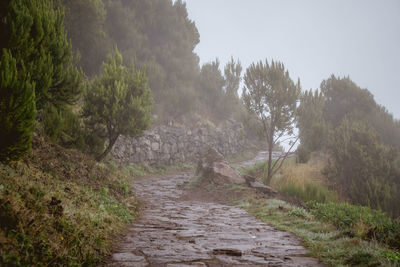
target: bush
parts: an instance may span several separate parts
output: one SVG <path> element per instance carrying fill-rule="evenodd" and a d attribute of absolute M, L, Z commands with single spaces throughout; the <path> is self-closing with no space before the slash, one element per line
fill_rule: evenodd
<path fill-rule="evenodd" d="M 5 162 L 19 159 L 31 150 L 32 135 L 36 113 L 34 88 L 35 89 L 34 83 L 30 82 L 30 76 L 26 72 L 24 68 L 18 69 L 17 62 L 13 57 L 10 51 L 3 49 L 0 61 L 0 118 L 0 161 Z"/>
<path fill-rule="evenodd" d="M 391 219 L 384 213 L 380 211 L 374 210 L 368 207 L 357 206 L 346 203 L 321 203 L 311 202 L 307 204 L 312 214 L 318 219 L 325 222 L 330 222 L 340 230 L 341 230 L 352 236 L 358 236 L 364 239 L 370 240 L 373 239 L 386 244 L 396 249 L 400 249 L 400 224 Z"/>
<path fill-rule="evenodd" d="M 399 155 L 399 150 L 395 148 L 387 146 L 380 142 L 376 132 L 370 127 L 364 123 L 357 121 L 344 120 L 342 123 L 332 134 L 329 141 L 329 147 L 332 159 L 324 171 L 327 175 L 337 186 L 337 187 L 344 195 L 355 203 L 386 211 L 393 216 L 398 216 L 400 211 L 400 170 L 398 161 Z"/>
<path fill-rule="evenodd" d="M 62 109 L 58 109 L 53 105 L 49 103 L 45 105 L 43 112 L 43 128 L 44 132 L 52 141 L 60 144 L 66 147 L 74 147 L 83 150 L 85 145 L 85 135 L 84 130 L 80 121 L 77 115 L 68 107 L 63 107 Z"/>
<path fill-rule="evenodd" d="M 296 155 L 297 153 L 296 161 L 299 163 L 307 163 L 309 160 L 311 156 L 311 151 L 306 148 L 302 145 L 301 145 L 297 148 Z"/>

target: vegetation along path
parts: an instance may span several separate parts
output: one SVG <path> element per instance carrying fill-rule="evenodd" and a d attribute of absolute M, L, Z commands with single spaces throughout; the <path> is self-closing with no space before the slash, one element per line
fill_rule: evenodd
<path fill-rule="evenodd" d="M 181 197 L 184 192 L 183 186 L 191 177 L 191 173 L 182 173 L 157 177 L 143 178 L 136 181 L 134 186 L 138 197 L 146 203 L 142 217 L 133 224 L 120 247 L 118 252 L 114 253 L 108 266 L 167 266 L 172 267 L 197 266 L 323 266 L 317 260 L 306 256 L 308 252 L 301 244 L 300 240 L 289 233 L 277 230 L 270 226 L 258 220 L 240 208 L 206 201 L 193 200 Z"/>

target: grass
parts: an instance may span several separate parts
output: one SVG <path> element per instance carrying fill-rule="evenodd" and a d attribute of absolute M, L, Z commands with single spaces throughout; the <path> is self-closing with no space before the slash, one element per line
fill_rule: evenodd
<path fill-rule="evenodd" d="M 266 172 L 268 164 L 267 162 L 258 162 L 253 165 L 244 167 L 240 167 L 238 170 L 240 175 L 249 174 L 247 175 L 257 176 L 260 180 L 264 180 L 266 176 Z"/>
<path fill-rule="evenodd" d="M 397 222 L 391 219 L 384 213 L 380 211 L 371 209 L 372 208 L 353 205 L 346 203 L 309 203 L 309 207 L 311 212 L 318 220 L 331 223 L 338 229 L 346 233 L 350 236 L 356 236 L 366 240 L 376 240 L 386 245 L 394 248 L 400 250 L 400 223 Z"/>
<path fill-rule="evenodd" d="M 27 159 L 25 163 L 15 163 L 10 166 L 0 165 L 0 266 L 96 266 L 110 252 L 115 235 L 120 234 L 128 223 L 132 221 L 138 214 L 138 204 L 130 188 L 131 181 L 129 176 L 120 171 L 113 162 L 99 164 L 74 150 L 67 150 L 58 146 L 36 138 L 34 145 L 33 157 Z"/>
<path fill-rule="evenodd" d="M 344 229 L 339 229 L 332 224 L 319 219 L 311 211 L 291 205 L 281 200 L 271 199 L 261 199 L 247 198 L 239 202 L 239 205 L 247 210 L 261 220 L 269 223 L 278 229 L 294 233 L 303 240 L 306 247 L 311 250 L 311 256 L 319 258 L 324 263 L 331 266 L 396 266 L 400 264 L 399 258 L 400 254 L 393 250 L 388 249 L 386 246 L 375 241 L 366 241 L 358 236 L 349 236 Z"/>
<path fill-rule="evenodd" d="M 392 220 L 384 213 L 366 207 L 362 207 L 344 203 L 340 195 L 329 189 L 329 183 L 321 173 L 325 163 L 325 158 L 313 156 L 307 164 L 297 164 L 293 158 L 286 161 L 281 171 L 273 177 L 270 185 L 287 198 L 300 200 L 303 204 L 307 202 L 307 209 L 295 206 L 281 200 L 260 198 L 250 194 L 235 201 L 239 205 L 247 210 L 261 220 L 269 223 L 281 230 L 292 232 L 304 241 L 304 245 L 312 251 L 312 256 L 319 258 L 324 263 L 331 266 L 400 266 L 400 245 L 400 224 Z M 251 174 L 262 180 L 265 175 L 266 162 L 255 165 L 242 170 L 242 173 Z"/>
<path fill-rule="evenodd" d="M 324 164 L 324 160 L 314 157 L 307 163 L 303 163 L 299 164 L 295 162 L 295 157 L 287 160 L 278 175 L 274 176 L 271 182 L 271 186 L 279 191 L 284 195 L 290 197 L 294 197 L 304 202 L 315 201 L 320 203 L 333 202 L 339 202 L 339 195 L 328 188 L 326 178 L 321 174 Z"/>

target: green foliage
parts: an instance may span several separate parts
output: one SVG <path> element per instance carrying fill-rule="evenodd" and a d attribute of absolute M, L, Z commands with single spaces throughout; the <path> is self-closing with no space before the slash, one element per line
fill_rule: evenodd
<path fill-rule="evenodd" d="M 283 201 L 274 199 L 253 199 L 246 200 L 241 206 L 253 214 L 259 219 L 268 223 L 281 230 L 292 232 L 303 240 L 303 244 L 311 251 L 310 256 L 316 257 L 329 266 L 347 266 L 353 264 L 359 264 L 365 266 L 396 266 L 395 256 L 397 253 L 388 249 L 385 244 L 378 244 L 374 241 L 370 242 L 365 241 L 359 236 L 349 235 L 349 231 L 346 229 L 341 230 L 333 226 L 328 219 L 324 220 L 314 215 L 311 206 L 311 211 L 293 206 Z M 334 219 L 342 214 L 334 213 L 334 209 L 328 211 L 336 214 L 330 217 Z M 322 206 L 337 204 L 318 204 L 321 205 L 321 211 L 325 211 Z"/>
<path fill-rule="evenodd" d="M 345 203 L 317 203 L 309 203 L 309 207 L 312 214 L 317 218 L 322 221 L 331 223 L 339 229 L 352 236 L 358 236 L 364 239 L 375 239 L 392 247 L 398 249 L 400 248 L 400 224 L 390 219 L 385 213 L 366 207 L 358 206 Z"/>
<path fill-rule="evenodd" d="M 80 121 L 78 117 L 69 107 L 65 107 L 59 110 L 52 105 L 48 104 L 44 106 L 43 113 L 43 129 L 45 134 L 50 137 L 53 142 L 59 143 L 66 147 L 74 147 L 78 148 L 83 149 L 85 144 L 85 134 L 82 126 Z"/>
<path fill-rule="evenodd" d="M 273 61 L 270 65 L 266 60 L 265 65 L 261 60 L 260 62 L 251 64 L 247 69 L 244 78 L 243 100 L 246 107 L 249 111 L 257 117 L 262 129 L 262 134 L 267 142 L 269 150 L 269 156 L 268 173 L 266 181 L 267 185 L 271 181 L 272 177 L 279 169 L 284 161 L 284 158 L 277 160 L 275 164 L 272 164 L 272 150 L 279 141 L 281 137 L 293 134 L 293 124 L 295 121 L 296 107 L 300 92 L 300 81 L 296 85 L 290 77 L 288 72 L 282 63 Z"/>
<path fill-rule="evenodd" d="M 69 144 L 76 143 L 81 145 L 82 141 L 78 119 L 73 117 L 70 105 L 74 104 L 79 99 L 82 88 L 83 73 L 74 66 L 74 60 L 71 45 L 66 36 L 64 29 L 64 16 L 63 9 L 54 6 L 53 1 L 39 0 L 31 0 L 25 1 L 18 0 L 14 1 L 4 1 L 0 4 L 1 16 L 2 39 L 1 46 L 4 56 L 8 52 L 13 63 L 6 63 L 13 65 L 9 72 L 4 74 L 10 77 L 12 70 L 19 84 L 15 81 L 7 85 L 13 93 L 7 93 L 4 88 L 3 98 L 15 98 L 12 94 L 19 94 L 18 99 L 13 100 L 14 109 L 21 109 L 22 99 L 26 102 L 25 112 L 26 120 L 25 125 L 21 124 L 21 110 L 12 110 L 16 126 L 9 125 L 4 128 L 13 128 L 15 138 L 21 138 L 21 132 L 25 131 L 22 150 L 28 151 L 30 146 L 30 138 L 33 128 L 33 121 L 36 115 L 35 104 L 38 111 L 38 121 L 44 123 L 43 127 L 53 140 L 63 139 L 63 143 Z M 10 113 L 10 106 L 4 102 L 4 114 Z M 19 157 L 21 153 L 15 150 L 15 158 Z M 8 138 L 8 142 L 13 146 L 15 141 Z M 26 87 L 28 82 L 34 91 Z M 10 82 L 7 77 L 3 83 Z M 4 119 L 11 119 L 8 114 Z M 33 100 L 33 105 L 27 103 Z M 20 127 L 17 131 L 15 127 Z"/>
<path fill-rule="evenodd" d="M 34 120 L 36 115 L 34 86 L 34 82 L 31 81 L 30 76 L 24 68 L 17 70 L 17 60 L 14 58 L 9 50 L 3 49 L 0 61 L 0 129 L 0 161 L 5 162 L 19 159 L 31 150 L 32 133 L 34 126 Z"/>
<path fill-rule="evenodd" d="M 239 98 L 238 92 L 242 78 L 241 76 L 242 68 L 241 64 L 239 60 L 235 61 L 232 57 L 226 65 L 224 69 L 224 73 L 225 85 L 224 84 L 225 100 L 220 104 L 224 104 L 224 108 L 229 117 L 233 118 L 237 121 L 241 121 L 242 123 L 246 123 L 247 119 L 245 118 L 248 113 L 245 108 L 242 102 Z"/>
<path fill-rule="evenodd" d="M 388 250 L 382 250 L 381 253 L 381 255 L 389 260 L 394 263 L 398 265 L 400 265 L 400 253 Z"/>
<path fill-rule="evenodd" d="M 321 91 L 323 94 L 325 99 L 324 110 L 324 118 L 326 122 L 336 127 L 341 123 L 345 116 L 354 119 L 359 119 L 366 116 L 372 112 L 376 104 L 371 93 L 366 89 L 362 89 L 355 84 L 349 77 L 337 78 L 333 75 L 328 79 L 323 81 L 320 86 Z"/>
<path fill-rule="evenodd" d="M 102 0 L 76 0 L 72 1 L 68 0 L 61 0 L 62 3 L 65 8 L 65 25 L 68 36 L 71 40 L 75 52 L 80 55 L 79 67 L 80 65 L 84 72 L 89 75 L 94 75 L 99 72 L 101 63 L 106 60 L 106 56 L 109 51 L 112 50 L 112 44 L 110 39 L 106 34 L 104 27 L 104 25 L 106 18 L 106 11 L 105 6 Z"/>
<path fill-rule="evenodd" d="M 331 163 L 327 167 L 325 172 L 336 184 L 339 190 L 347 197 L 356 203 L 387 211 L 392 215 L 399 215 L 400 206 L 400 182 L 399 184 L 400 171 L 398 163 L 399 152 L 396 148 L 389 147 L 379 142 L 375 131 L 364 123 L 345 119 L 337 129 L 332 133 L 328 146 L 332 157 Z"/>
<path fill-rule="evenodd" d="M 298 108 L 297 114 L 298 118 L 297 122 L 297 126 L 299 130 L 299 135 L 301 143 L 301 150 L 298 149 L 298 153 L 304 153 L 300 156 L 307 156 L 306 151 L 310 152 L 320 150 L 323 146 L 326 138 L 327 132 L 327 127 L 323 115 L 324 105 L 325 101 L 323 95 L 316 90 L 314 94 L 311 90 L 303 93 L 300 99 L 300 105 Z M 305 157 L 301 160 L 306 160 L 307 157 Z"/>
<path fill-rule="evenodd" d="M 52 1 L 42 0 L 16 0 L 11 2 L 7 13 L 6 23 L 10 30 L 8 36 L 4 36 L 8 41 L 6 46 L 14 56 L 16 60 L 18 69 L 24 65 L 25 71 L 30 74 L 31 80 L 35 85 L 35 97 L 36 105 L 38 110 L 42 109 L 46 103 L 50 103 L 57 107 L 67 104 L 74 104 L 79 98 L 81 89 L 82 74 L 74 65 L 71 45 L 66 36 L 64 29 L 64 16 L 62 8 L 54 9 Z"/>
<path fill-rule="evenodd" d="M 359 120 L 371 125 L 378 134 L 380 141 L 388 145 L 400 147 L 400 125 L 386 109 L 376 103 L 371 93 L 366 89 L 362 89 L 353 82 L 349 77 L 337 78 L 333 75 L 328 79 L 323 81 L 320 87 L 325 100 L 323 115 L 324 120 L 331 129 L 339 126 L 345 117 L 352 120 Z"/>
<path fill-rule="evenodd" d="M 296 161 L 299 163 L 307 163 L 309 160 L 311 156 L 311 151 L 304 146 L 303 143 L 299 145 L 296 151 L 296 156 L 297 154 Z"/>
<path fill-rule="evenodd" d="M 85 95 L 85 101 L 83 114 L 86 118 L 85 122 L 90 132 L 102 138 L 107 138 L 108 142 L 107 149 L 97 158 L 100 160 L 106 156 L 118 138 L 121 134 L 135 137 L 141 135 L 143 131 L 149 127 L 151 122 L 151 113 L 152 99 L 151 94 L 147 87 L 147 80 L 144 72 L 135 70 L 133 65 L 129 68 L 123 65 L 122 57 L 117 48 L 114 56 L 109 56 L 108 62 L 103 64 L 103 72 L 101 76 L 95 78 L 91 86 L 87 91 Z"/>
<path fill-rule="evenodd" d="M 193 51 L 199 40 L 199 34 L 193 21 L 189 19 L 185 3 L 181 1 L 162 1 L 156 0 L 140 1 L 104 0 L 106 11 L 106 18 L 104 26 L 105 31 L 111 40 L 112 44 L 118 46 L 125 60 L 129 62 L 134 60 L 137 66 L 142 67 L 146 66 L 146 73 L 149 78 L 149 84 L 156 102 L 155 111 L 161 121 L 173 119 L 191 112 L 195 110 L 197 98 L 195 92 L 197 78 L 199 74 L 198 57 Z"/>
<path fill-rule="evenodd" d="M 280 190 L 283 194 L 291 197 L 295 197 L 305 202 L 310 201 L 315 201 L 319 203 L 334 202 L 338 201 L 337 197 L 334 193 L 330 192 L 326 186 L 321 185 L 317 183 L 308 182 L 303 185 L 299 185 L 294 183 L 290 184 L 286 184 L 281 187 Z"/>
<path fill-rule="evenodd" d="M 217 58 L 216 60 L 205 64 L 202 66 L 199 79 L 199 94 L 201 102 L 204 107 L 206 113 L 207 111 L 210 118 L 214 113 L 220 119 L 226 118 L 228 114 L 224 108 L 224 98 L 225 94 L 223 89 L 225 82 L 224 78 L 219 68 L 219 61 Z"/>

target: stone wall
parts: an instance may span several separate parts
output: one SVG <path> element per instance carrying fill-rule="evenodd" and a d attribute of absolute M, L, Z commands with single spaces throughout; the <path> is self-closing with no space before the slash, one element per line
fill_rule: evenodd
<path fill-rule="evenodd" d="M 244 132 L 243 125 L 229 120 L 218 128 L 211 126 L 203 125 L 195 127 L 187 127 L 157 126 L 145 132 L 143 136 L 136 138 L 132 138 L 120 136 L 111 153 L 112 157 L 120 163 L 127 164 L 147 163 L 150 164 L 164 164 L 168 165 L 191 160 L 195 160 L 210 146 L 216 149 L 225 156 L 233 155 L 243 150 L 248 145 L 244 137 Z"/>

